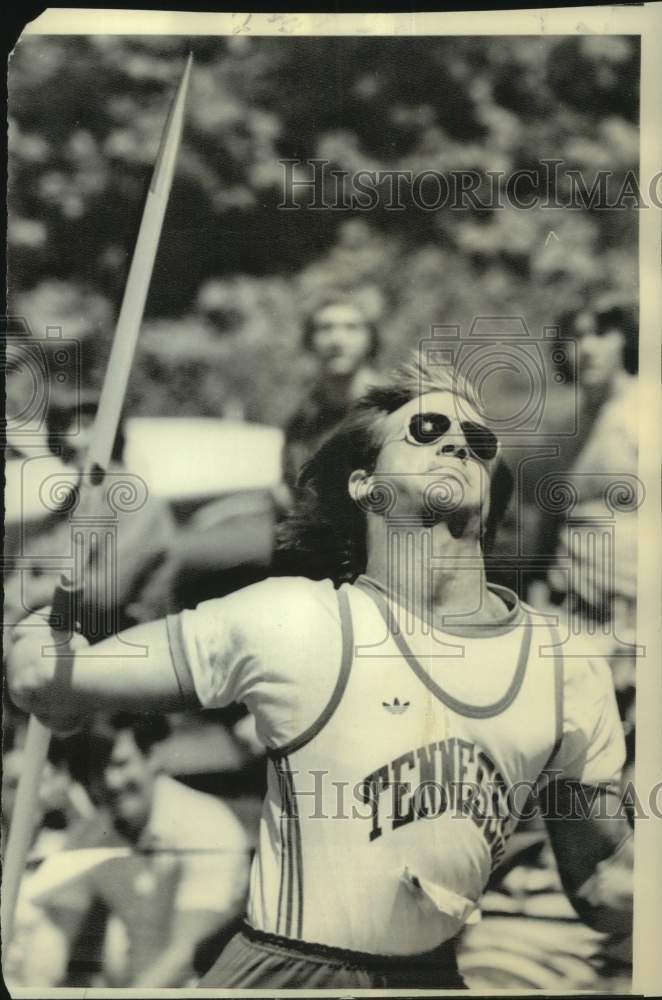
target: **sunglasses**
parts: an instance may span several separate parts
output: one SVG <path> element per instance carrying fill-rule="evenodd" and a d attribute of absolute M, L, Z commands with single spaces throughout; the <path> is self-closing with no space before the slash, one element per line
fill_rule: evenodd
<path fill-rule="evenodd" d="M 415 413 L 411 418 L 405 432 L 405 439 L 408 443 L 419 446 L 432 444 L 440 440 L 449 430 L 453 421 L 445 414 L 437 412 Z M 460 421 L 459 425 L 464 435 L 467 445 L 474 456 L 481 461 L 490 461 L 495 458 L 499 449 L 499 441 L 495 434 L 487 427 L 470 421 Z"/>

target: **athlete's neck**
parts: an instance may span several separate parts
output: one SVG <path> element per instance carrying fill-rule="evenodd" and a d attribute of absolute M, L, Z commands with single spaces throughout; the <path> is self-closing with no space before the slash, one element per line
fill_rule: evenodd
<path fill-rule="evenodd" d="M 444 628 L 444 618 L 461 616 L 467 624 L 482 624 L 496 621 L 502 618 L 506 609 L 503 601 L 487 588 L 483 556 L 479 540 L 474 534 L 454 537 L 446 522 L 436 524 L 433 528 L 411 525 L 394 528 L 381 518 L 368 517 L 368 554 L 366 574 L 382 586 L 389 596 L 417 617 L 440 628 Z"/>

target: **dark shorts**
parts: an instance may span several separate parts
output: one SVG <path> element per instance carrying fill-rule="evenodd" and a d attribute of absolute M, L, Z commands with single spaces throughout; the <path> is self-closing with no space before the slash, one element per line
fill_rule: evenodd
<path fill-rule="evenodd" d="M 454 945 L 450 942 L 433 951 L 411 956 L 382 956 L 313 944 L 258 931 L 245 923 L 239 933 L 234 936 L 215 963 L 197 984 L 203 988 L 236 988 L 379 989 L 402 988 L 467 989 L 457 967 Z"/>

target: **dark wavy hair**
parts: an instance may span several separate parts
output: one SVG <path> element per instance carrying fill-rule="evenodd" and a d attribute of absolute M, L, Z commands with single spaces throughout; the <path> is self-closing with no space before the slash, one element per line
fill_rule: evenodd
<path fill-rule="evenodd" d="M 72 776 L 86 787 L 97 801 L 101 801 L 102 793 L 100 784 L 104 770 L 107 766 L 119 733 L 127 730 L 132 732 L 137 747 L 143 756 L 148 755 L 154 745 L 167 739 L 171 733 L 171 727 L 167 716 L 130 713 L 121 711 L 111 714 L 95 714 L 85 728 L 72 736 L 54 739 L 50 745 L 53 749 L 51 759 L 55 761 L 67 761 Z"/>
<path fill-rule="evenodd" d="M 623 357 L 623 367 L 629 374 L 636 374 L 638 370 L 638 324 L 634 304 L 598 299 L 596 304 L 590 303 L 579 308 L 574 308 L 562 313 L 557 321 L 562 339 L 577 339 L 576 323 L 582 317 L 593 320 L 598 333 L 603 334 L 614 328 L 620 330 L 624 338 Z M 562 360 L 554 363 L 557 370 L 563 375 L 566 382 L 571 384 L 575 379 L 576 373 L 564 352 L 559 352 Z"/>
<path fill-rule="evenodd" d="M 301 575 L 313 579 L 330 578 L 336 585 L 353 580 L 365 570 L 367 558 L 365 513 L 349 496 L 347 483 L 351 472 L 360 468 L 372 472 L 383 443 L 383 436 L 380 429 L 383 418 L 419 396 L 433 391 L 449 391 L 465 399 L 480 412 L 475 392 L 468 379 L 446 367 L 427 367 L 417 359 L 397 368 L 386 384 L 371 387 L 354 405 L 342 422 L 328 435 L 312 458 L 303 466 L 296 484 L 294 509 L 278 531 L 276 570 L 280 575 Z M 513 486 L 513 476 L 502 459 L 497 459 L 491 475 L 490 506 L 482 538 L 483 550 L 487 552 L 493 544 L 497 526 L 509 502 Z"/>
<path fill-rule="evenodd" d="M 631 374 L 636 374 L 638 370 L 638 324 L 633 306 L 629 304 L 625 305 L 618 303 L 612 305 L 606 305 L 595 310 L 597 327 L 600 333 L 605 333 L 612 329 L 619 329 L 624 338 L 623 363 L 625 370 Z"/>

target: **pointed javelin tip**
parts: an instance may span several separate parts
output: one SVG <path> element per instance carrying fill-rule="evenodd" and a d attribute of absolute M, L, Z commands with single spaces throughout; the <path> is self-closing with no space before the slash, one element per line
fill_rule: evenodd
<path fill-rule="evenodd" d="M 184 110 L 191 72 L 193 59 L 191 51 L 187 59 L 186 64 L 170 107 L 162 135 L 150 186 L 150 190 L 153 194 L 162 189 L 162 179 L 165 171 L 170 175 L 164 189 L 169 187 L 182 130 Z M 168 170 L 163 170 L 167 162 Z M 165 156 L 168 149 L 169 155 Z"/>
<path fill-rule="evenodd" d="M 193 63 L 193 55 L 192 51 L 189 51 L 184 68 L 181 79 L 180 84 L 180 90 L 184 88 L 188 82 L 188 79 L 190 75 Z"/>

